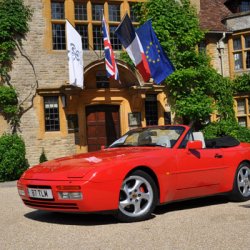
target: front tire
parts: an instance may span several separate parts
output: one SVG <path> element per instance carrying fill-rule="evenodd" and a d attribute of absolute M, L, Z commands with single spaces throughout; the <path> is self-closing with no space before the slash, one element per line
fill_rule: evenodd
<path fill-rule="evenodd" d="M 231 194 L 230 199 L 237 202 L 246 201 L 250 199 L 250 164 L 245 162 L 244 162 L 240 164 L 236 172 L 233 189 Z"/>
<path fill-rule="evenodd" d="M 149 218 L 155 207 L 157 203 L 158 199 L 158 194 L 157 187 L 152 177 L 143 171 L 137 170 L 130 174 L 123 182 L 120 190 L 119 205 L 117 216 L 118 219 L 123 222 L 133 222 L 145 220 Z"/>

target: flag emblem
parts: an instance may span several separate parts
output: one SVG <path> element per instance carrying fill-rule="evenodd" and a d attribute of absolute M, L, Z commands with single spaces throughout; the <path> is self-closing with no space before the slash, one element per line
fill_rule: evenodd
<path fill-rule="evenodd" d="M 83 60 L 82 43 L 81 36 L 69 22 L 70 21 L 66 20 L 67 48 L 68 54 L 69 74 L 69 82 L 70 84 L 78 87 L 83 88 L 84 77 L 83 76 Z"/>
<path fill-rule="evenodd" d="M 119 80 L 119 75 L 117 65 L 115 59 L 115 55 L 113 51 L 109 36 L 107 26 L 107 24 L 103 14 L 102 27 L 104 44 L 105 62 L 106 67 L 107 75 L 108 78 L 112 78 L 116 80 Z"/>
<path fill-rule="evenodd" d="M 145 51 L 142 46 L 141 42 L 137 34 L 136 33 L 130 18 L 129 18 L 128 14 L 126 14 L 123 19 L 119 26 L 117 28 L 115 32 L 122 44 L 126 50 L 129 56 L 140 73 L 146 83 L 150 78 L 150 71 L 148 63 L 146 59 Z"/>
<path fill-rule="evenodd" d="M 141 42 L 143 48 L 145 52 L 146 58 L 149 65 L 151 76 L 156 84 L 159 84 L 165 80 L 168 76 L 174 72 L 174 67 L 172 63 L 169 59 L 167 55 L 162 48 L 158 39 L 152 27 L 152 24 L 150 20 L 149 20 L 136 30 L 136 32 Z"/>

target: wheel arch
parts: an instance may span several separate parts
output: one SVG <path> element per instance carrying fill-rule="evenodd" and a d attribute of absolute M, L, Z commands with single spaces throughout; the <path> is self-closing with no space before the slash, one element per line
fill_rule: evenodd
<path fill-rule="evenodd" d="M 242 160 L 238 165 L 237 170 L 241 164 L 246 163 L 250 165 L 250 161 L 248 160 Z"/>
<path fill-rule="evenodd" d="M 246 195 L 248 196 L 243 195 L 239 189 L 237 181 L 238 181 L 237 179 L 238 177 L 237 176 L 241 167 L 244 167 L 244 164 L 247 164 L 249 168 L 250 166 L 250 161 L 248 160 L 242 160 L 238 165 L 236 169 L 235 175 L 233 183 L 233 187 L 232 191 L 229 196 L 230 200 L 238 202 L 245 201 L 250 199 L 250 194 Z M 249 176 L 248 178 L 248 183 L 249 181 Z M 248 187 L 249 189 L 249 186 Z"/>
<path fill-rule="evenodd" d="M 155 183 L 157 187 L 158 195 L 158 204 L 160 200 L 160 187 L 158 179 L 156 174 L 155 173 L 150 167 L 146 166 L 138 166 L 132 169 L 126 174 L 125 178 L 126 178 L 134 172 L 138 170 L 144 171 L 146 173 L 151 176 Z"/>

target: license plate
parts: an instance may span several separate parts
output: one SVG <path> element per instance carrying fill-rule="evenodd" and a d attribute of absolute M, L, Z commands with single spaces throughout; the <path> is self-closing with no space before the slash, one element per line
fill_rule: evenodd
<path fill-rule="evenodd" d="M 40 189 L 32 188 L 28 188 L 28 192 L 30 197 L 32 198 L 45 199 L 53 199 L 53 195 L 51 189 Z"/>

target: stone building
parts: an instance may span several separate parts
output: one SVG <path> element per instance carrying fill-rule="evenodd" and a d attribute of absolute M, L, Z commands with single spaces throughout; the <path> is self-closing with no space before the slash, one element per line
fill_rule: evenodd
<path fill-rule="evenodd" d="M 211 58 L 211 62 L 215 69 L 221 74 L 226 77 L 234 78 L 237 75 L 250 72 L 250 0 L 197 0 L 193 2 L 197 4 L 200 20 L 200 24 L 202 29 L 207 31 L 205 39 L 201 45 L 201 49 L 205 49 Z M 241 126 L 250 127 L 250 93 L 246 93 L 243 95 L 235 96 L 235 109 L 238 121 Z"/>
<path fill-rule="evenodd" d="M 155 124 L 162 125 L 172 123 L 172 118 L 165 87 L 160 85 L 155 85 L 151 82 L 145 83 L 139 73 L 133 70 L 124 62 L 118 59 L 118 67 L 121 77 L 120 82 L 107 79 L 106 75 L 102 49 L 101 20 L 103 12 L 109 25 L 111 41 L 116 54 L 123 48 L 114 34 L 114 30 L 118 26 L 123 15 L 128 12 L 134 25 L 138 24 L 132 8 L 133 4 L 146 0 L 97 0 L 23 0 L 28 5 L 34 10 L 29 33 L 23 43 L 23 47 L 16 51 L 16 56 L 11 73 L 11 82 L 19 94 L 19 101 L 23 103 L 26 110 L 21 120 L 21 134 L 25 141 L 28 161 L 32 165 L 38 163 L 43 148 L 48 159 L 82 152 L 95 151 L 102 145 L 108 144 L 132 128 Z M 201 27 L 208 31 L 205 41 L 201 45 L 211 56 L 213 66 L 224 76 L 234 77 L 234 75 L 248 70 L 248 41 L 250 41 L 249 5 L 247 1 L 199 0 L 191 0 L 200 16 Z M 84 64 L 84 90 L 68 85 L 68 69 L 65 32 L 65 19 L 70 21 L 82 37 Z M 239 122 L 243 125 L 250 126 L 249 102 L 248 96 L 236 98 Z M 0 134 L 8 130 L 8 126 L 0 116 Z M 244 117 L 240 115 L 244 112 Z"/>
<path fill-rule="evenodd" d="M 163 86 L 155 85 L 149 82 L 145 83 L 139 73 L 133 71 L 125 62 L 118 60 L 118 66 L 120 77 L 120 82 L 107 78 L 105 69 L 103 51 L 103 40 L 101 32 L 101 21 L 103 12 L 109 25 L 111 41 L 116 54 L 123 48 L 114 34 L 114 30 L 119 24 L 121 19 L 126 12 L 130 15 L 134 25 L 138 23 L 131 7 L 139 0 L 90 1 L 72 0 L 27 0 L 23 2 L 34 10 L 29 32 L 21 50 L 16 50 L 16 56 L 11 73 L 11 82 L 19 94 L 19 101 L 24 103 L 25 112 L 21 120 L 21 134 L 25 141 L 27 157 L 31 165 L 38 163 L 43 148 L 48 159 L 83 152 L 93 151 L 112 142 L 130 129 L 142 126 L 158 124 L 162 125 L 171 122 L 169 107 Z M 67 18 L 82 36 L 84 64 L 84 90 L 68 84 L 68 66 L 65 33 L 65 22 Z M 1 124 L 0 133 L 9 130 L 1 117 Z"/>

